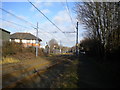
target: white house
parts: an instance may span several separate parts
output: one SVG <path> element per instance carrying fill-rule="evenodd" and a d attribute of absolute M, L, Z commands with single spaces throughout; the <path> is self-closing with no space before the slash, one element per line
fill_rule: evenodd
<path fill-rule="evenodd" d="M 36 46 L 36 36 L 35 36 L 30 33 L 13 33 L 15 34 L 11 34 L 10 37 L 10 41 L 14 41 L 18 43 L 22 43 L 25 47 L 32 46 Z M 38 46 L 40 46 L 40 42 L 42 41 L 39 37 L 38 39 Z"/>

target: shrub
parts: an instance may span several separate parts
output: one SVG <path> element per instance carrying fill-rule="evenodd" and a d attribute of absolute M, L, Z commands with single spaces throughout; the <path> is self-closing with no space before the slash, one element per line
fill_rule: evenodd
<path fill-rule="evenodd" d="M 22 46 L 23 48 L 22 44 L 20 44 L 13 42 L 3 42 L 2 53 L 3 57 L 7 57 L 6 56 L 17 54 L 15 53 L 20 52 L 22 51 Z"/>
<path fill-rule="evenodd" d="M 33 58 L 31 57 L 35 57 L 35 47 L 30 46 L 32 47 L 24 47 L 22 43 L 10 42 L 4 42 L 2 48 L 2 53 L 3 57 L 9 56 L 13 56 L 17 58 L 17 57 L 20 58 L 24 57 L 24 60 L 27 56 L 29 59 L 29 57 Z M 40 56 L 44 55 L 43 51 L 44 50 L 39 48 L 38 51 L 38 56 Z"/>

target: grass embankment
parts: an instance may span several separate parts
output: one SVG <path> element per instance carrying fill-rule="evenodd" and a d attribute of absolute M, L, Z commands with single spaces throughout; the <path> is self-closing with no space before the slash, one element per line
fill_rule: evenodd
<path fill-rule="evenodd" d="M 20 62 L 26 60 L 32 60 L 36 58 L 35 53 L 35 47 L 23 47 L 25 46 L 21 43 L 11 42 L 4 42 L 3 46 L 2 47 L 2 59 L 1 57 L 2 61 L 1 59 L 0 64 L 4 64 L 15 63 Z M 45 54 L 43 51 L 43 49 L 39 48 L 38 52 L 38 56 L 44 56 Z"/>
<path fill-rule="evenodd" d="M 60 74 L 60 77 L 56 78 L 56 80 L 51 87 L 52 88 L 78 88 L 78 84 L 76 83 L 78 83 L 78 79 L 77 70 L 78 60 L 75 60 L 73 61 L 68 65 L 63 74 Z"/>

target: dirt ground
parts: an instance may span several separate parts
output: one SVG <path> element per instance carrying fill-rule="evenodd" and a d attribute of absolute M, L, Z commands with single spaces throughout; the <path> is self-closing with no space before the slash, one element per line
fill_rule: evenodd
<path fill-rule="evenodd" d="M 102 63 L 96 62 L 97 60 L 97 58 L 93 58 L 85 56 L 80 56 L 79 58 L 72 55 L 57 55 L 53 56 L 50 56 L 38 58 L 34 60 L 22 61 L 24 62 L 9 64 L 5 64 L 3 67 L 3 77 L 2 75 L 3 83 L 3 87 L 20 88 L 115 88 L 120 87 L 120 82 L 119 84 L 120 78 L 120 63 L 114 62 L 107 62 L 109 61 Z M 9 84 L 10 86 L 10 87 L 8 86 Z M 57 63 L 59 64 L 54 64 Z"/>
<path fill-rule="evenodd" d="M 14 82 L 27 76 L 31 74 L 36 70 L 39 69 L 43 69 L 49 66 L 49 64 L 50 66 L 52 62 L 49 61 L 45 59 L 41 58 L 34 58 L 36 59 L 28 60 L 24 60 L 20 62 L 16 63 L 4 64 L 2 66 L 2 79 L 3 83 L 2 81 L 3 88 L 4 87 Z"/>
<path fill-rule="evenodd" d="M 73 65 L 73 64 L 72 60 L 76 60 L 73 58 L 71 58 L 71 55 L 56 55 L 54 56 L 50 56 L 46 57 L 38 58 L 34 60 L 27 60 L 29 61 L 25 60 L 24 62 L 24 60 L 19 63 L 8 64 L 4 64 L 2 69 L 3 71 L 2 75 L 3 83 L 2 82 L 4 88 L 5 87 L 9 87 L 9 86 L 13 88 L 26 88 L 24 87 L 29 88 L 27 87 L 32 88 L 51 88 L 56 87 L 56 88 L 60 86 L 55 84 L 57 81 L 59 84 L 59 80 L 55 80 L 60 77 L 61 77 L 61 76 L 66 70 L 66 68 L 68 68 Z M 56 63 L 58 62 L 60 63 L 56 65 L 51 68 L 47 68 L 50 66 L 55 63 Z M 41 74 L 41 72 L 44 72 L 44 74 Z M 37 72 L 37 74 L 33 74 L 35 73 Z M 22 78 L 27 77 L 24 79 Z M 47 71 L 44 70 L 48 69 L 47 70 Z"/>

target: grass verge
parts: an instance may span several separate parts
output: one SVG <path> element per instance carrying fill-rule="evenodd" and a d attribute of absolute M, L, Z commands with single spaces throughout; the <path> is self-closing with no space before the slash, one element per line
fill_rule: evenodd
<path fill-rule="evenodd" d="M 63 74 L 59 74 L 61 75 L 57 78 L 56 79 L 56 80 L 51 87 L 52 88 L 78 88 L 78 85 L 77 85 L 79 78 L 78 80 L 77 70 L 78 60 L 75 60 L 73 61 L 69 64 L 65 70 L 65 71 Z"/>

